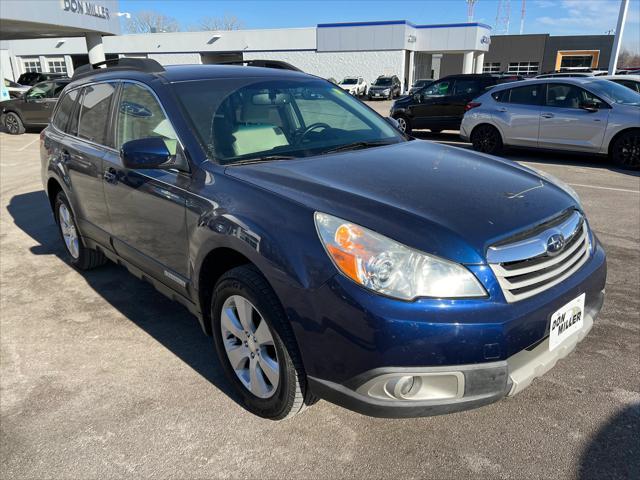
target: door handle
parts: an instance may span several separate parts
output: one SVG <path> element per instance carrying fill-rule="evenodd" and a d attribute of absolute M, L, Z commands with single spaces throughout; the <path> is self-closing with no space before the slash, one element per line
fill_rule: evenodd
<path fill-rule="evenodd" d="M 542 112 L 541 117 L 546 118 L 553 118 L 554 116 L 554 114 L 552 113 L 543 113 Z"/>
<path fill-rule="evenodd" d="M 505 107 L 501 107 L 496 110 L 499 112 L 507 112 L 507 108 Z"/>
<path fill-rule="evenodd" d="M 103 177 L 106 182 L 114 184 L 117 182 L 117 173 L 114 168 L 110 168 L 104 172 Z"/>

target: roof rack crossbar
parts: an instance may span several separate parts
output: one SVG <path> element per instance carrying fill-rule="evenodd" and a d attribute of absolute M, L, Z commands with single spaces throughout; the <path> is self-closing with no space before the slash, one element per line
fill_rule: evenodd
<path fill-rule="evenodd" d="M 155 60 L 146 58 L 134 58 L 122 57 L 124 58 L 111 59 L 91 64 L 83 65 L 74 70 L 73 79 L 93 73 L 98 73 L 97 70 L 104 66 L 108 68 L 113 68 L 131 70 L 135 70 L 150 73 L 156 73 L 165 71 L 161 64 Z"/>
<path fill-rule="evenodd" d="M 222 65 L 239 65 L 259 67 L 268 68 L 288 70 L 297 71 L 303 71 L 289 63 L 278 60 L 255 59 L 253 60 L 233 60 L 229 61 L 217 62 L 217 64 Z"/>

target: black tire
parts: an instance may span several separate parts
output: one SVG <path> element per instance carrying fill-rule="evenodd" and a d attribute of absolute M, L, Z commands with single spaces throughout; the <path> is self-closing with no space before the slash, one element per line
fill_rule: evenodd
<path fill-rule="evenodd" d="M 442 129 L 437 129 L 431 128 L 430 131 L 431 132 L 435 134 L 438 134 L 442 132 L 444 130 Z"/>
<path fill-rule="evenodd" d="M 400 114 L 397 115 L 393 117 L 398 121 L 399 126 L 399 130 L 402 131 L 407 134 L 411 134 L 412 130 L 412 127 L 410 119 L 404 115 Z M 403 126 L 403 121 L 404 123 L 404 129 Z"/>
<path fill-rule="evenodd" d="M 245 408 L 251 412 L 261 417 L 274 420 L 289 418 L 299 413 L 316 401 L 307 386 L 306 375 L 292 330 L 280 302 L 266 280 L 254 266 L 239 266 L 224 274 L 215 285 L 211 303 L 211 325 L 217 355 L 228 379 L 238 393 Z M 266 322 L 273 340 L 279 369 L 279 381 L 274 393 L 268 398 L 261 398 L 253 394 L 240 380 L 231 365 L 225 348 L 221 324 L 222 310 L 224 303 L 232 296 L 240 296 L 245 298 L 255 307 L 262 319 Z"/>
<path fill-rule="evenodd" d="M 25 133 L 25 128 L 23 123 L 19 115 L 14 112 L 7 112 L 4 116 L 4 126 L 8 133 L 13 135 L 17 135 Z"/>
<path fill-rule="evenodd" d="M 75 267 L 81 270 L 89 270 L 105 264 L 107 260 L 103 253 L 89 248 L 84 245 L 68 200 L 64 192 L 60 191 L 56 197 L 54 205 L 54 215 L 58 230 L 67 252 L 70 263 Z M 72 250 L 68 245 L 65 239 L 61 218 L 61 208 L 64 206 L 69 215 L 69 219 L 77 236 L 77 252 Z"/>
<path fill-rule="evenodd" d="M 483 124 L 476 127 L 471 134 L 471 140 L 474 150 L 484 153 L 495 155 L 501 152 L 503 148 L 503 144 L 501 136 L 498 130 L 492 126 L 487 124 Z"/>
<path fill-rule="evenodd" d="M 640 170 L 640 130 L 633 130 L 621 134 L 613 143 L 610 150 L 610 156 L 612 161 L 620 168 L 631 170 Z"/>

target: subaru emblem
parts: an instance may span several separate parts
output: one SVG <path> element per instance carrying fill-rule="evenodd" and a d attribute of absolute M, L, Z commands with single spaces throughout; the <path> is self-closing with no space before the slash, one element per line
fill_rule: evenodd
<path fill-rule="evenodd" d="M 547 254 L 551 256 L 555 255 L 561 252 L 564 248 L 565 244 L 565 240 L 562 234 L 553 234 L 548 238 L 546 248 Z"/>

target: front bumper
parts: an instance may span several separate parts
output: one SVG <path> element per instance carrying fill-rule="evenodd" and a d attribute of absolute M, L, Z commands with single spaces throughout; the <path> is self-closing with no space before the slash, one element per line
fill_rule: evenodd
<path fill-rule="evenodd" d="M 583 328 L 567 339 L 553 351 L 549 351 L 548 337 L 538 344 L 523 350 L 502 361 L 440 367 L 415 367 L 379 368 L 367 371 L 342 384 L 332 382 L 313 377 L 307 377 L 312 391 L 320 397 L 356 412 L 376 417 L 401 418 L 440 415 L 476 408 L 495 402 L 506 396 L 512 396 L 520 392 L 532 383 L 534 379 L 543 375 L 574 350 L 590 331 L 604 301 L 604 289 L 586 305 Z M 437 398 L 421 399 L 394 398 L 392 394 L 386 395 L 378 386 L 394 379 L 411 377 L 424 379 L 427 389 L 431 386 Z M 441 378 L 458 379 L 456 385 L 440 381 Z"/>

